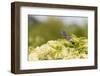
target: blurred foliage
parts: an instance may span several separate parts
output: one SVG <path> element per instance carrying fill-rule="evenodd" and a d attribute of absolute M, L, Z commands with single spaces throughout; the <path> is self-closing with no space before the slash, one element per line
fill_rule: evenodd
<path fill-rule="evenodd" d="M 29 49 L 33 49 L 36 48 L 36 47 L 41 45 L 44 44 L 50 40 L 54 40 L 61 39 L 64 37 L 61 35 L 61 31 L 65 31 L 69 34 L 68 35 L 74 34 L 78 37 L 86 37 L 87 39 L 88 35 L 87 36 L 88 32 L 87 24 L 85 24 L 82 26 L 74 24 L 73 25 L 65 24 L 64 24 L 62 20 L 61 20 L 56 17 L 52 17 L 48 16 L 48 19 L 43 22 L 38 21 L 37 19 L 37 22 L 35 18 L 32 19 L 35 19 L 35 22 L 32 23 L 28 21 L 29 22 L 28 25 L 28 41 Z M 31 51 L 32 50 L 29 50 L 29 54 Z"/>

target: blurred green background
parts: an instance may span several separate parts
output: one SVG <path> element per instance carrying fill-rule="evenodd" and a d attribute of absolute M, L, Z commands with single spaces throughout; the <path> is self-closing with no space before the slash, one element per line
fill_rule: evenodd
<path fill-rule="evenodd" d="M 42 16 L 28 15 L 28 46 L 34 48 L 43 44 L 50 40 L 56 40 L 64 37 L 62 36 L 61 32 L 63 31 L 67 31 L 65 32 L 70 36 L 72 34 L 74 34 L 79 37 L 86 37 L 87 39 L 88 35 L 88 25 L 87 27 L 88 23 L 88 18 L 86 17 L 69 17 L 65 16 L 67 17 L 57 16 Z"/>

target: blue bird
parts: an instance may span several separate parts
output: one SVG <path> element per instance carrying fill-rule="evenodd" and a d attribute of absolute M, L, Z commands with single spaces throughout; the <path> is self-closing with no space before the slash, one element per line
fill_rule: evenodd
<path fill-rule="evenodd" d="M 69 41 L 70 41 L 71 37 L 64 31 L 61 32 L 61 33 L 64 38 Z"/>

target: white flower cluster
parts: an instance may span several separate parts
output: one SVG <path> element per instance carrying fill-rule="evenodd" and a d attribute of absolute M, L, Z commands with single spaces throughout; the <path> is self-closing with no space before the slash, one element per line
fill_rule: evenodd
<path fill-rule="evenodd" d="M 38 60 L 56 60 L 60 59 L 64 60 L 71 59 L 83 58 L 87 58 L 87 53 L 88 55 L 87 49 L 88 51 L 87 47 L 88 49 L 87 45 L 88 47 L 88 40 L 85 38 L 81 37 L 79 38 L 74 35 L 72 35 L 72 37 L 71 41 L 68 41 L 65 39 L 51 40 L 47 42 L 47 43 L 42 45 L 38 47 L 38 45 L 36 48 L 32 49 L 32 51 L 29 55 L 29 61 Z"/>

